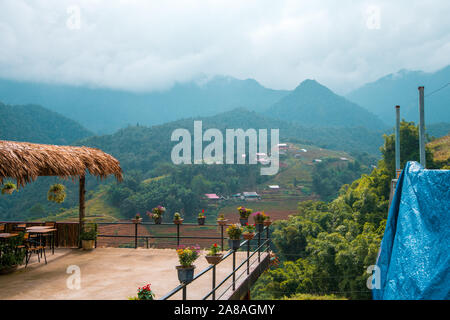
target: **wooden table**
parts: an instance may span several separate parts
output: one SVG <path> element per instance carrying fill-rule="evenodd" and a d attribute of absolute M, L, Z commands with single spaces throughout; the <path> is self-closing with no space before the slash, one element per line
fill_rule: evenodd
<path fill-rule="evenodd" d="M 27 227 L 26 230 L 46 229 L 51 229 L 54 227 L 50 226 L 30 226 L 32 227 Z"/>
<path fill-rule="evenodd" d="M 52 239 L 50 246 L 52 250 L 52 254 L 54 254 L 54 234 L 57 230 L 57 229 L 49 227 L 43 227 L 35 228 L 31 227 L 26 229 L 29 234 L 35 234 L 39 236 L 39 240 L 42 244 L 42 237 L 46 235 L 51 235 L 51 239 Z M 32 228 L 34 229 L 29 229 Z"/>
<path fill-rule="evenodd" d="M 8 239 L 19 235 L 20 234 L 14 233 L 0 233 L 0 239 Z"/>

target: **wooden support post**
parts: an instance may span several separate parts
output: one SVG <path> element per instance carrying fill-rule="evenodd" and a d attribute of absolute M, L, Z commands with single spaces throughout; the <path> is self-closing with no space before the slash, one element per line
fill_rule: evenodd
<path fill-rule="evenodd" d="M 85 176 L 80 176 L 79 183 L 79 236 L 80 236 L 83 229 L 85 216 Z M 79 246 L 81 249 L 81 239 L 79 242 Z"/>

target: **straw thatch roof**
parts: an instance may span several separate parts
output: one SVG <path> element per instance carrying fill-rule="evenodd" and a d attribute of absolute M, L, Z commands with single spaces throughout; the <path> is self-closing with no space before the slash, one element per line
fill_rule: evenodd
<path fill-rule="evenodd" d="M 0 140 L 0 184 L 6 178 L 11 178 L 16 180 L 18 185 L 23 186 L 27 183 L 33 181 L 39 176 L 58 176 L 64 178 L 79 176 L 83 176 L 88 172 L 92 175 L 103 178 L 113 174 L 120 182 L 122 179 L 122 172 L 119 161 L 110 155 L 98 149 L 85 147 L 63 146 L 49 145 L 9 141 L 4 141 Z"/>

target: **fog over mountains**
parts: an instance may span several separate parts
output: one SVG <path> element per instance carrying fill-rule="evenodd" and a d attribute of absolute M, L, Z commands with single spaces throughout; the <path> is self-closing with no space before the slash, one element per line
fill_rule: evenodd
<path fill-rule="evenodd" d="M 121 128 L 138 124 L 150 126 L 185 118 L 210 116 L 239 108 L 255 111 L 269 117 L 297 123 L 304 126 L 315 127 L 353 127 L 362 126 L 372 130 L 383 130 L 392 126 L 394 118 L 394 106 L 399 103 L 402 107 L 402 119 L 417 121 L 417 85 L 425 85 L 426 94 L 450 81 L 450 66 L 434 73 L 427 73 L 415 71 L 403 71 L 388 75 L 372 83 L 367 84 L 344 97 L 338 95 L 317 81 L 307 80 L 302 82 L 293 90 L 275 90 L 264 87 L 253 79 L 241 80 L 226 76 L 205 77 L 195 81 L 177 84 L 167 91 L 155 92 L 133 92 L 99 88 L 92 88 L 63 85 L 14 81 L 0 78 L 0 100 L 6 104 L 17 105 L 37 104 L 45 107 L 75 121 L 96 134 L 112 133 Z M 427 125 L 439 122 L 450 122 L 450 86 L 427 97 L 425 101 Z"/>

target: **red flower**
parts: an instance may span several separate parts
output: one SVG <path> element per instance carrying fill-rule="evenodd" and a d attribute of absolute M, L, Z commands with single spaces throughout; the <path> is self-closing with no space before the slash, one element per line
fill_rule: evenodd
<path fill-rule="evenodd" d="M 204 213 L 204 209 L 202 209 L 202 213 Z"/>
<path fill-rule="evenodd" d="M 214 247 L 217 247 L 217 243 L 214 243 Z"/>

